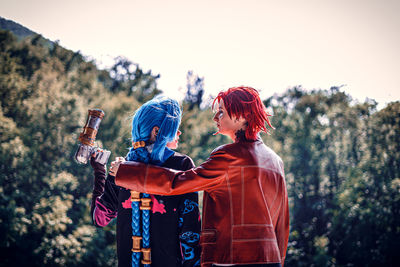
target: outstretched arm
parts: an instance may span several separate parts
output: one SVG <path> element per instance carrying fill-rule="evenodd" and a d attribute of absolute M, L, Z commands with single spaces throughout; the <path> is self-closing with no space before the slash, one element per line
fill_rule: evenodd
<path fill-rule="evenodd" d="M 221 148 L 212 153 L 206 162 L 197 167 L 184 172 L 145 164 L 136 162 L 124 162 L 119 165 L 116 176 L 116 184 L 131 190 L 153 194 L 166 195 L 175 195 L 211 189 L 218 185 L 226 179 L 228 166 L 235 159 Z"/>
<path fill-rule="evenodd" d="M 94 181 L 92 195 L 91 209 L 90 209 L 92 216 L 96 205 L 96 199 L 102 195 L 104 191 L 106 174 L 106 166 L 92 160 L 91 159 L 90 163 L 93 169 L 94 173 Z"/>
<path fill-rule="evenodd" d="M 93 224 L 99 227 L 103 227 L 107 225 L 111 220 L 117 216 L 118 198 L 118 188 L 114 182 L 114 177 L 109 175 L 106 179 L 106 169 L 105 165 L 103 165 L 92 160 L 91 159 L 91 164 L 94 170 L 94 186 L 92 196 L 91 211 L 91 215 L 93 222 Z"/>

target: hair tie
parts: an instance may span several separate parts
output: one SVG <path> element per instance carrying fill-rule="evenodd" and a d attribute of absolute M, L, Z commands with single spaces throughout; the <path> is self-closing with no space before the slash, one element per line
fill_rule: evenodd
<path fill-rule="evenodd" d="M 141 147 L 145 147 L 145 142 L 143 141 L 138 141 L 136 142 L 132 142 L 132 145 L 134 149 L 140 148 Z"/>

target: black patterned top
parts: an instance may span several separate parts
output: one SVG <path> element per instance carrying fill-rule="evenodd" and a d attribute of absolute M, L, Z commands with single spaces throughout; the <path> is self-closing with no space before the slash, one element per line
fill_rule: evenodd
<path fill-rule="evenodd" d="M 188 193 L 188 194 L 173 196 L 167 196 L 151 195 L 152 201 L 152 207 L 150 221 L 150 238 L 152 267 L 157 267 L 200 266 L 200 251 L 199 240 L 201 225 L 197 193 Z M 93 162 L 92 165 L 94 169 L 95 179 L 91 211 L 94 224 L 99 227 L 105 227 L 112 219 L 117 218 L 117 245 L 118 267 L 131 267 L 132 231 L 131 224 L 132 212 L 130 196 L 130 191 L 124 188 L 115 185 L 114 177 L 106 174 L 105 166 L 99 165 Z M 171 157 L 166 160 L 162 166 L 178 170 L 187 170 L 194 167 L 193 161 L 187 156 L 176 152 Z"/>

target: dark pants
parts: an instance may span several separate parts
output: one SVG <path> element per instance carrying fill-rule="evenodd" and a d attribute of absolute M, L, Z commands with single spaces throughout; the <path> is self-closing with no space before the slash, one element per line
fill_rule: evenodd
<path fill-rule="evenodd" d="M 270 264 L 254 264 L 238 265 L 234 265 L 231 267 L 281 267 L 281 264 L 279 263 L 274 263 Z M 215 264 L 211 265 L 214 266 L 218 267 L 218 265 L 213 265 Z"/>

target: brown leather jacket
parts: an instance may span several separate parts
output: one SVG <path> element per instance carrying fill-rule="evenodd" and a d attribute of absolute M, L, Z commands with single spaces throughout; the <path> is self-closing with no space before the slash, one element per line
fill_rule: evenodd
<path fill-rule="evenodd" d="M 184 172 L 152 166 L 134 162 L 126 162 L 120 165 L 116 178 L 116 184 L 129 189 L 153 194 L 166 195 L 172 195 L 204 190 L 202 231 L 200 240 L 202 247 L 201 262 L 203 266 L 209 266 L 213 263 L 226 264 L 279 263 L 283 265 L 286 253 L 289 233 L 289 217 L 288 200 L 282 160 L 259 139 L 251 142 L 242 141 L 222 146 L 214 150 L 206 162 L 195 168 Z"/>

